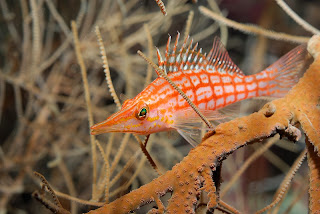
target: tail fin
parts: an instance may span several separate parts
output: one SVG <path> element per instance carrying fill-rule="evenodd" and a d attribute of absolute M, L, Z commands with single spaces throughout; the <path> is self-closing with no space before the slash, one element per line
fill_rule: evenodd
<path fill-rule="evenodd" d="M 269 96 L 273 97 L 277 97 L 277 98 L 285 96 L 290 89 L 297 83 L 299 79 L 302 75 L 307 61 L 307 53 L 306 45 L 300 45 L 289 52 L 273 64 L 260 73 L 268 74 L 270 80 L 268 84 L 269 88 L 268 92 Z M 258 76 L 260 74 L 257 74 L 257 78 Z"/>

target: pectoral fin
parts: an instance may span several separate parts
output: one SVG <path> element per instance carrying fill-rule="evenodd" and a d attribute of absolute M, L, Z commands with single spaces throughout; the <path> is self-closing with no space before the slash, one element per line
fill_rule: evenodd
<path fill-rule="evenodd" d="M 211 130 L 203 121 L 195 111 L 190 107 L 175 113 L 174 119 L 174 123 L 172 126 L 172 128 L 176 129 L 180 135 L 184 137 L 191 145 L 195 147 L 197 145 L 201 142 L 202 138 L 206 132 Z M 228 121 L 235 117 L 238 113 L 238 108 L 233 105 L 217 110 L 200 110 L 203 115 L 209 120 L 214 127 L 221 123 Z"/>

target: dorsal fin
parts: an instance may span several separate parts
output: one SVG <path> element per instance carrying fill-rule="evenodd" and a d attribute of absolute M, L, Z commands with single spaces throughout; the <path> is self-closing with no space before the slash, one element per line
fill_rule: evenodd
<path fill-rule="evenodd" d="M 209 65 L 211 65 L 215 67 L 215 68 L 219 68 L 223 70 L 222 71 L 230 73 L 236 73 L 240 75 L 244 75 L 243 73 L 238 67 L 231 59 L 227 51 L 221 42 L 219 38 L 220 37 L 215 37 L 213 42 L 213 46 L 207 58 L 209 62 Z"/>
<path fill-rule="evenodd" d="M 173 49 L 170 51 L 171 36 L 169 36 L 167 43 L 165 54 L 165 58 L 163 59 L 159 50 L 157 48 L 158 62 L 158 66 L 162 69 L 167 73 L 178 71 L 182 71 L 196 69 L 203 69 L 207 70 L 211 69 L 223 73 L 236 73 L 240 75 L 244 75 L 242 71 L 235 65 L 229 56 L 226 50 L 218 37 L 215 37 L 213 44 L 213 46 L 208 55 L 206 53 L 202 54 L 202 49 L 197 50 L 198 42 L 192 49 L 192 42 L 193 42 L 192 38 L 188 46 L 187 44 L 190 36 L 187 37 L 181 46 L 180 50 L 178 50 L 178 45 L 179 41 L 180 33 L 178 32 Z"/>

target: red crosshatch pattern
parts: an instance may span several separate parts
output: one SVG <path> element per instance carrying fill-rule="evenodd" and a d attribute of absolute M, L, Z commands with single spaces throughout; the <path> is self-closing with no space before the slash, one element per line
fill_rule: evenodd
<path fill-rule="evenodd" d="M 270 76 L 270 72 L 259 73 L 259 78 L 257 75 L 245 76 L 241 76 L 236 74 L 232 74 L 215 72 L 209 73 L 205 70 L 189 70 L 185 72 L 180 71 L 173 73 L 169 73 L 169 76 L 174 83 L 184 91 L 191 101 L 201 109 L 214 110 L 221 108 L 229 104 L 245 99 L 257 96 L 268 96 L 275 92 L 270 89 L 276 85 L 268 85 L 268 82 L 273 79 Z M 150 96 L 154 98 L 152 100 L 153 102 L 148 105 L 155 106 L 167 105 L 169 99 L 172 104 L 169 108 L 176 111 L 180 109 L 188 107 L 189 105 L 165 80 L 161 79 L 154 82 L 149 86 L 151 90 L 146 90 L 146 92 L 153 92 L 154 94 Z"/>
<path fill-rule="evenodd" d="M 169 37 L 163 59 L 157 48 L 158 62 L 159 67 L 165 71 L 168 76 L 189 98 L 210 120 L 215 120 L 220 116 L 214 111 L 241 100 L 254 97 L 265 96 L 280 97 L 286 94 L 297 81 L 301 66 L 304 63 L 306 50 L 305 46 L 298 46 L 262 72 L 252 75 L 247 76 L 233 63 L 225 49 L 218 38 L 214 39 L 213 46 L 208 54 L 202 53 L 202 49 L 197 50 L 198 44 L 196 44 L 192 47 L 192 38 L 190 42 L 188 36 L 179 49 L 178 47 L 180 34 L 178 34 L 172 50 L 170 50 L 171 37 Z M 149 134 L 161 131 L 165 131 L 177 129 L 181 135 L 181 129 L 185 127 L 184 125 L 192 120 L 194 121 L 193 112 L 188 104 L 174 88 L 158 73 L 158 78 L 151 83 L 140 93 L 134 98 L 125 102 L 120 111 L 111 116 L 106 120 L 92 127 L 92 133 L 96 134 L 108 132 L 128 132 L 142 134 Z M 147 116 L 142 117 L 138 117 L 139 113 L 142 109 Z"/>
<path fill-rule="evenodd" d="M 227 52 L 217 38 L 214 40 L 213 47 L 207 56 L 202 53 L 202 49 L 197 51 L 198 43 L 192 49 L 192 39 L 186 48 L 188 37 L 182 45 L 180 51 L 177 50 L 178 43 L 180 34 L 178 34 L 172 52 L 170 49 L 171 37 L 168 38 L 164 61 L 158 49 L 158 63 L 160 68 L 164 69 L 175 84 L 182 89 L 195 105 L 200 109 L 211 110 L 215 110 L 238 101 L 249 98 L 259 96 L 268 96 L 277 92 L 271 89 L 277 85 L 269 83 L 277 77 L 271 74 L 277 71 L 266 71 L 250 76 L 245 76 L 241 70 L 235 65 L 229 57 Z M 175 111 L 185 108 L 189 106 L 185 100 L 164 80 L 159 78 L 150 84 L 150 89 L 145 90 L 147 96 L 154 97 L 149 105 L 154 106 L 162 106 L 167 105 L 167 108 Z"/>

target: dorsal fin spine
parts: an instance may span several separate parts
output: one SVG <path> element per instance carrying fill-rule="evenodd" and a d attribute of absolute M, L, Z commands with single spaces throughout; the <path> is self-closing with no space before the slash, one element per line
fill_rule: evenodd
<path fill-rule="evenodd" d="M 158 63 L 159 67 L 165 71 L 166 73 L 165 69 L 164 62 L 162 58 L 161 54 L 158 48 L 156 46 L 157 51 Z M 157 69 L 156 72 L 159 78 L 161 75 L 158 73 Z"/>
<path fill-rule="evenodd" d="M 206 59 L 208 62 L 209 64 L 211 60 L 211 58 L 213 55 L 213 48 L 212 48 L 206 57 Z"/>
<path fill-rule="evenodd" d="M 184 52 L 183 61 L 184 65 L 183 66 L 183 70 L 187 70 L 188 68 L 188 63 L 187 62 L 188 58 L 188 54 L 189 52 L 192 47 L 193 39 L 191 39 L 190 43 L 187 49 L 186 50 L 185 54 Z"/>
<path fill-rule="evenodd" d="M 167 64 L 169 60 L 170 50 L 171 36 L 169 35 L 166 48 L 165 55 L 164 70 L 167 74 Z"/>
<path fill-rule="evenodd" d="M 180 69 L 181 71 L 181 67 L 182 69 L 184 65 L 183 58 L 183 52 L 185 49 L 187 42 L 189 38 L 189 34 L 185 39 L 180 49 L 178 56 L 176 58 L 176 66 L 178 70 Z"/>
<path fill-rule="evenodd" d="M 197 63 L 201 64 L 200 67 L 200 68 L 203 67 L 203 63 L 202 62 L 204 57 L 202 56 L 199 57 L 199 62 Z M 202 54 L 202 48 L 200 48 L 199 53 L 199 55 Z"/>
<path fill-rule="evenodd" d="M 195 62 L 197 59 L 198 63 L 197 61 L 195 68 L 197 69 L 201 68 L 202 64 L 201 66 L 200 58 L 201 59 L 200 55 L 202 51 L 202 48 L 200 48 L 195 57 Z"/>
<path fill-rule="evenodd" d="M 243 75 L 242 71 L 234 64 L 230 58 L 228 53 L 217 36 L 213 42 L 212 48 L 208 54 L 202 54 L 202 49 L 197 51 L 198 44 L 197 42 L 193 48 L 192 45 L 193 41 L 192 38 L 189 44 L 189 36 L 186 37 L 181 46 L 181 48 L 178 47 L 180 35 L 180 33 L 178 32 L 173 49 L 170 51 L 171 36 L 169 36 L 165 53 L 165 59 L 163 60 L 161 55 L 159 51 L 157 50 L 159 66 L 169 73 L 169 72 L 182 71 L 192 69 L 200 69 L 214 70 L 223 73 L 227 73 L 234 74 Z"/>
<path fill-rule="evenodd" d="M 173 51 L 173 55 L 175 55 L 179 40 L 180 36 L 180 35 L 179 31 L 177 34 L 175 43 Z"/>

